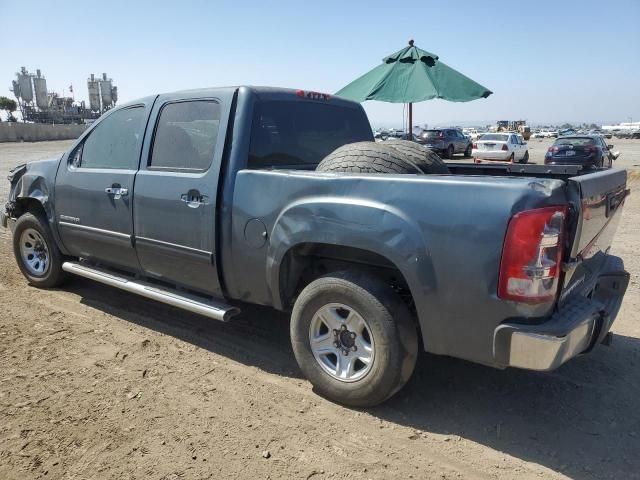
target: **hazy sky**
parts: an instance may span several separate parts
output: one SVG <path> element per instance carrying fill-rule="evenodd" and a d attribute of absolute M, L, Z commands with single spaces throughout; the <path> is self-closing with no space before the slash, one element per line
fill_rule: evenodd
<path fill-rule="evenodd" d="M 199 87 L 244 84 L 294 87 L 332 93 L 381 62 L 383 57 L 402 48 L 412 36 L 417 46 L 437 54 L 441 60 L 494 91 L 490 98 L 467 103 L 428 101 L 414 106 L 414 122 L 436 124 L 525 118 L 531 123 L 575 121 L 616 122 L 640 119 L 640 0 L 581 1 L 547 0 L 515 2 L 499 1 L 303 1 L 130 1 L 110 0 L 106 2 L 0 0 L 0 16 L 3 26 L 0 47 L 0 95 L 13 96 L 9 89 L 15 72 L 22 66 L 33 72 L 40 67 L 51 89 L 62 93 L 72 82 L 77 100 L 87 99 L 86 80 L 89 74 L 107 72 L 118 87 L 121 102 L 152 93 Z M 373 126 L 400 126 L 402 121 L 402 105 L 365 102 Z"/>

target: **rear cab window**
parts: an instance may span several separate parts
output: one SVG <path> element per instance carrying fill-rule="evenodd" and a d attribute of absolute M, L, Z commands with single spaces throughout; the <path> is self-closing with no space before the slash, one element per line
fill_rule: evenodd
<path fill-rule="evenodd" d="M 321 160 L 334 150 L 346 144 L 362 141 L 373 141 L 373 134 L 368 120 L 362 109 L 309 101 L 269 100 L 256 103 L 253 114 L 252 129 L 248 162 L 248 169 L 293 168 L 310 168 L 319 164 Z"/>

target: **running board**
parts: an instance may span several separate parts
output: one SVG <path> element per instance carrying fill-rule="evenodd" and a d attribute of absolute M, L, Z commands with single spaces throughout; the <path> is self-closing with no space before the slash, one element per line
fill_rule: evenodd
<path fill-rule="evenodd" d="M 64 271 L 77 275 L 154 300 L 213 319 L 225 322 L 240 312 L 238 308 L 221 303 L 216 303 L 205 300 L 192 295 L 170 291 L 143 281 L 133 280 L 95 267 L 91 267 L 77 262 L 66 262 L 61 266 Z"/>

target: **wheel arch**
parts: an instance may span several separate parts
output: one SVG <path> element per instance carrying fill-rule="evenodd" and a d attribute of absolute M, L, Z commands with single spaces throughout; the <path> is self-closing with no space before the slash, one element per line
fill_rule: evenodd
<path fill-rule="evenodd" d="M 288 309 L 296 295 L 306 284 L 322 274 L 349 268 L 358 268 L 371 271 L 388 279 L 394 279 L 398 289 L 411 304 L 419 323 L 425 320 L 420 318 L 421 305 L 427 295 L 436 290 L 436 278 L 426 239 L 418 225 L 410 217 L 388 205 L 376 202 L 323 197 L 319 199 L 304 200 L 282 211 L 272 230 L 270 245 L 267 258 L 267 281 L 270 286 L 273 306 L 281 310 Z"/>
<path fill-rule="evenodd" d="M 55 168 L 57 164 L 50 161 L 39 161 L 28 165 L 10 177 L 12 184 L 8 202 L 6 208 L 8 216 L 17 220 L 24 213 L 31 213 L 40 217 L 47 222 L 53 234 L 54 239 L 58 247 L 64 254 L 68 254 L 61 241 L 56 226 L 53 199 L 53 189 L 51 185 L 55 176 Z"/>

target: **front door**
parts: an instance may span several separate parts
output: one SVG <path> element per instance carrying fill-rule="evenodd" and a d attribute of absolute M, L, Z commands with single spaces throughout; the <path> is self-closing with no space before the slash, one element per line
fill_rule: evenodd
<path fill-rule="evenodd" d="M 154 132 L 145 143 L 140 171 L 136 179 L 134 203 L 134 224 L 136 249 L 140 263 L 146 275 L 180 286 L 215 296 L 222 296 L 215 257 L 216 241 L 216 201 L 227 119 L 229 115 L 232 91 L 226 99 L 222 93 L 216 98 L 199 98 L 191 93 L 160 96 L 153 110 Z"/>
<path fill-rule="evenodd" d="M 136 104 L 111 111 L 98 121 L 95 126 L 85 133 L 71 150 L 62 160 L 58 169 L 55 187 L 55 205 L 56 221 L 62 242 L 72 255 L 90 260 L 109 264 L 129 270 L 140 270 L 133 245 L 132 214 L 132 194 L 142 146 L 145 125 L 155 97 L 150 97 Z"/>

